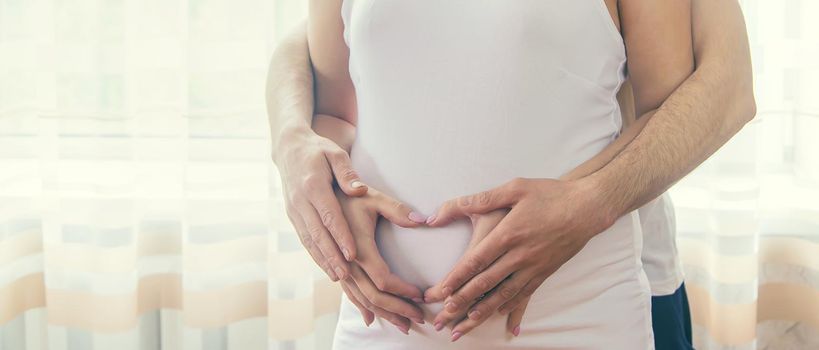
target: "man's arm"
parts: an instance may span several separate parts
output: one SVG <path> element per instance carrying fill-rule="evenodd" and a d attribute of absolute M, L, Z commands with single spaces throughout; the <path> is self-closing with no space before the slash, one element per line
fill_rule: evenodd
<path fill-rule="evenodd" d="M 302 23 L 291 33 L 281 40 L 274 53 L 269 66 L 266 95 L 272 143 L 272 157 L 281 175 L 287 213 L 297 232 L 302 243 L 313 259 L 333 280 L 342 279 L 349 275 L 348 262 L 356 258 L 355 243 L 333 190 L 334 179 L 347 195 L 360 196 L 366 193 L 367 189 L 352 169 L 348 154 L 332 141 L 316 134 L 311 127 L 314 111 L 313 86 L 313 75 L 307 40 L 307 23 Z"/>
<path fill-rule="evenodd" d="M 659 195 L 699 165 L 726 142 L 754 117 L 756 111 L 752 87 L 751 65 L 748 41 L 742 13 L 736 0 L 694 0 L 692 4 L 694 49 L 697 66 L 695 71 L 660 107 L 646 123 L 642 131 L 611 162 L 593 174 L 580 180 L 598 192 L 609 210 L 607 214 L 611 222 L 628 212 L 638 208 Z"/>

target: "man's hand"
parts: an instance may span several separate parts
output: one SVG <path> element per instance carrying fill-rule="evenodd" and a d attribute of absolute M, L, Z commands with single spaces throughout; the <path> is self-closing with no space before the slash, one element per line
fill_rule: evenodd
<path fill-rule="evenodd" d="M 448 320 L 447 314 L 454 315 L 467 314 L 470 321 L 458 323 L 452 330 L 453 341 L 482 322 L 500 308 L 501 314 L 507 314 L 526 301 L 543 282 L 562 265 L 582 249 L 591 238 L 612 225 L 614 219 L 596 198 L 596 188 L 589 186 L 583 181 L 570 181 L 547 179 L 515 179 L 495 189 L 448 201 L 426 222 L 433 227 L 444 226 L 456 219 L 490 212 L 498 209 L 511 208 L 508 214 L 472 249 L 465 254 L 439 286 L 428 290 L 427 301 L 438 301 L 446 297 L 445 310 L 436 320 Z"/>
<path fill-rule="evenodd" d="M 356 246 L 333 190 L 334 180 L 348 196 L 360 196 L 367 193 L 367 186 L 362 183 L 351 165 L 348 153 L 331 140 L 317 135 L 312 129 L 294 129 L 283 133 L 275 157 L 282 180 L 286 211 L 298 234 L 302 243 L 314 260 L 334 282 L 346 278 L 350 273 L 347 261 L 353 261 L 357 255 Z"/>
<path fill-rule="evenodd" d="M 474 214 L 468 215 L 472 223 L 473 231 L 472 237 L 467 249 L 466 254 L 468 254 L 499 224 L 509 211 L 508 209 L 500 209 L 483 214 Z M 452 336 L 453 341 L 458 339 L 462 335 L 467 333 L 481 323 L 472 319 L 467 317 L 465 310 L 474 305 L 474 302 L 463 309 L 453 312 L 449 312 L 446 308 L 439 313 L 435 318 L 433 322 L 436 331 L 440 331 L 445 325 L 449 325 L 453 323 L 452 328 L 457 328 L 461 330 L 460 334 L 453 333 Z M 520 330 L 520 323 L 525 312 L 529 300 L 525 300 L 507 316 L 507 331 L 518 337 Z M 444 299 L 441 290 L 441 285 L 439 284 L 432 287 L 425 292 L 426 299 L 431 302 Z"/>
<path fill-rule="evenodd" d="M 379 253 L 375 240 L 375 230 L 378 218 L 382 217 L 397 225 L 404 227 L 418 227 L 426 218 L 412 212 L 406 205 L 383 194 L 370 187 L 366 195 L 359 197 L 349 197 L 341 191 L 336 192 L 339 202 L 353 234 L 358 254 L 356 261 L 351 264 L 352 271 L 351 278 L 342 281 L 342 287 L 349 298 L 359 309 L 368 326 L 376 315 L 392 323 L 403 333 L 408 334 L 411 320 L 420 324 L 424 324 L 422 311 L 414 304 L 406 300 L 411 300 L 417 303 L 423 302 L 422 293 L 417 287 L 404 281 L 390 272 L 389 268 Z"/>

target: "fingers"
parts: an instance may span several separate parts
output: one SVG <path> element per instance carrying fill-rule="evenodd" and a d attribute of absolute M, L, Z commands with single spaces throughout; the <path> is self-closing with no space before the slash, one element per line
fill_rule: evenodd
<path fill-rule="evenodd" d="M 347 280 L 345 280 L 340 283 L 342 288 L 344 292 L 347 296 L 350 301 L 358 308 L 367 327 L 374 321 L 374 313 L 366 308 L 358 299 L 352 292 L 348 286 L 348 284 L 352 284 L 354 283 Z"/>
<path fill-rule="evenodd" d="M 520 327 L 522 320 L 524 314 L 529 302 L 530 297 L 526 297 L 528 298 L 523 299 L 522 303 L 509 314 L 507 320 L 507 330 L 515 336 L 519 336 L 520 332 Z"/>
<path fill-rule="evenodd" d="M 302 217 L 307 235 L 303 236 L 304 240 L 310 239 L 310 244 L 316 245 L 321 252 L 330 267 L 335 273 L 339 279 L 345 279 L 348 275 L 349 268 L 338 247 L 322 223 L 316 211 L 307 202 L 295 203 L 297 211 L 302 215 Z"/>
<path fill-rule="evenodd" d="M 389 312 L 371 303 L 361 291 L 357 284 L 353 280 L 353 283 L 348 283 L 347 286 L 350 291 L 355 297 L 364 307 L 372 312 L 377 316 L 393 324 L 404 334 L 408 334 L 410 327 L 410 320 L 404 317 L 391 312 Z"/>
<path fill-rule="evenodd" d="M 314 261 L 328 276 L 334 282 L 339 280 L 338 276 L 333 270 L 328 261 L 320 251 L 309 233 L 306 229 L 303 221 L 299 215 L 291 210 L 289 203 L 286 209 L 286 212 L 296 230 L 302 244 L 308 252 Z"/>
<path fill-rule="evenodd" d="M 482 272 L 500 256 L 505 252 L 507 248 L 502 238 L 505 231 L 504 226 L 505 218 L 490 234 L 462 257 L 441 283 L 441 296 L 447 297 L 460 288 L 468 281 L 478 274 Z"/>
<path fill-rule="evenodd" d="M 500 306 L 520 293 L 522 289 L 531 278 L 523 273 L 517 273 L 499 285 L 497 289 L 475 304 L 467 314 L 467 318 L 458 323 L 452 330 L 452 340 L 454 341 L 466 334 L 482 323 L 492 315 Z"/>
<path fill-rule="evenodd" d="M 356 171 L 353 170 L 350 158 L 348 153 L 341 149 L 336 149 L 338 150 L 325 152 L 325 156 L 331 168 L 337 183 L 344 193 L 350 196 L 360 196 L 367 193 L 368 188 L 360 179 Z"/>
<path fill-rule="evenodd" d="M 534 278 L 527 283 L 516 296 L 503 304 L 498 310 L 502 315 L 510 314 L 523 304 L 527 303 L 529 298 L 535 291 L 546 279 L 551 274 L 543 274 Z"/>
<path fill-rule="evenodd" d="M 478 215 L 473 218 L 473 232 L 467 251 L 474 249 L 505 216 L 510 211 L 507 209 L 501 209 L 484 214 Z M 424 296 L 426 302 L 437 302 L 445 299 L 447 296 L 443 294 L 442 288 L 442 284 L 439 283 L 427 289 Z"/>
<path fill-rule="evenodd" d="M 337 197 L 331 185 L 327 183 L 321 183 L 318 181 L 308 181 L 309 187 L 306 188 L 307 198 L 314 210 L 317 214 L 321 224 L 332 236 L 334 240 L 333 244 L 342 252 L 345 260 L 350 261 L 354 260 L 356 255 L 355 243 Z M 307 215 L 300 211 L 303 217 Z"/>
<path fill-rule="evenodd" d="M 474 214 L 483 214 L 496 209 L 512 207 L 522 195 L 526 180 L 522 179 L 515 179 L 499 187 L 471 195 L 464 196 L 447 201 L 440 207 L 436 213 L 429 217 L 426 223 L 431 226 L 438 227 L 447 225 L 453 221 L 462 218 L 468 217 Z"/>
<path fill-rule="evenodd" d="M 417 303 L 423 303 L 423 294 L 419 288 L 409 283 L 404 281 L 392 273 L 378 250 L 376 243 L 372 235 L 359 235 L 358 243 L 359 245 L 359 254 L 356 262 L 366 273 L 377 289 L 412 300 Z M 369 216 L 363 215 L 349 215 L 349 221 L 352 227 L 355 232 L 373 232 L 375 223 Z"/>
<path fill-rule="evenodd" d="M 396 296 L 381 291 L 375 286 L 364 271 L 354 263 L 352 266 L 352 276 L 363 296 L 372 304 L 377 307 L 385 310 L 389 312 L 394 313 L 412 320 L 419 324 L 423 324 L 423 312 L 417 307 Z"/>
<path fill-rule="evenodd" d="M 427 217 L 417 212 L 413 211 L 405 204 L 379 192 L 374 192 L 374 198 L 376 199 L 375 210 L 382 216 L 394 224 L 403 227 L 416 227 L 424 223 L 427 219 Z"/>
<path fill-rule="evenodd" d="M 455 312 L 460 310 L 464 310 L 476 300 L 477 300 L 483 295 L 487 294 L 504 281 L 508 277 L 514 273 L 516 265 L 514 260 L 507 255 L 500 258 L 496 261 L 487 269 L 469 280 L 466 284 L 451 295 L 446 301 L 445 306 L 450 312 Z"/>

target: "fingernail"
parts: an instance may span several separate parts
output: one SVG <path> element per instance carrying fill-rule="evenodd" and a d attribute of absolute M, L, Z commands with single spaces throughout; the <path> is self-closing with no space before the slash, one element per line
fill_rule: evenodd
<path fill-rule="evenodd" d="M 519 336 L 520 331 L 520 327 L 519 325 L 515 327 L 512 332 L 515 337 Z"/>
<path fill-rule="evenodd" d="M 421 214 L 414 211 L 411 211 L 408 216 L 408 218 L 412 221 L 416 223 L 425 223 L 427 219 L 426 217 Z"/>
<path fill-rule="evenodd" d="M 450 312 L 455 312 L 457 308 L 457 305 L 453 302 L 450 301 L 445 304 L 445 308 Z"/>
<path fill-rule="evenodd" d="M 415 318 L 412 320 L 416 323 L 421 324 L 425 324 L 424 320 L 422 319 Z"/>
<path fill-rule="evenodd" d="M 424 300 L 421 298 L 416 297 L 411 299 L 416 303 L 420 304 L 424 303 Z"/>
<path fill-rule="evenodd" d="M 468 317 L 471 319 L 476 320 L 479 318 L 480 314 L 481 313 L 477 310 L 473 310 L 468 313 Z"/>
<path fill-rule="evenodd" d="M 351 261 L 349 250 L 345 247 L 346 248 L 342 248 L 342 252 L 344 256 L 347 261 Z"/>
<path fill-rule="evenodd" d="M 442 322 L 439 321 L 434 324 L 434 329 L 437 331 L 441 331 L 439 330 L 443 329 L 443 325 Z"/>
<path fill-rule="evenodd" d="M 334 269 L 334 270 L 337 275 L 339 279 L 343 279 L 344 273 L 344 272 L 339 266 L 335 266 Z"/>
<path fill-rule="evenodd" d="M 398 327 L 400 331 L 401 331 L 406 335 L 410 334 L 409 333 L 409 327 L 400 326 L 402 327 Z"/>
<path fill-rule="evenodd" d="M 366 186 L 360 181 L 356 180 L 351 183 L 351 187 L 354 188 L 360 188 Z"/>
<path fill-rule="evenodd" d="M 453 334 L 452 332 L 451 342 L 454 342 L 458 340 L 463 334 L 462 332 L 454 332 Z"/>
<path fill-rule="evenodd" d="M 433 214 L 427 218 L 425 222 L 426 224 L 430 224 L 436 220 L 437 215 Z"/>

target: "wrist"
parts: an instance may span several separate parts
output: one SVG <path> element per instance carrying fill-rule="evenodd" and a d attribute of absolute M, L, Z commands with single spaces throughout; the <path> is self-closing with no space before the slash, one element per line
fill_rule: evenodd
<path fill-rule="evenodd" d="M 586 199 L 585 203 L 580 204 L 586 207 L 594 222 L 604 229 L 612 226 L 622 215 L 618 207 L 611 194 L 610 187 L 605 181 L 594 174 L 574 180 L 571 180 L 576 186 L 582 197 Z"/>
<path fill-rule="evenodd" d="M 281 160 L 293 147 L 298 145 L 313 137 L 317 136 L 310 126 L 303 122 L 295 121 L 293 122 L 289 122 L 281 126 L 278 137 L 274 140 L 274 144 L 272 146 L 272 159 L 275 164 L 280 165 Z"/>

